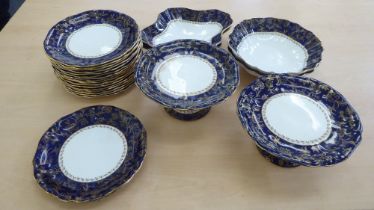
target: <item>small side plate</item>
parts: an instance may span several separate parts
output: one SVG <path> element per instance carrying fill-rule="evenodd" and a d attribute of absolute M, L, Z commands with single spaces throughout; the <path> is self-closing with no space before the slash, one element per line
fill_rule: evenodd
<path fill-rule="evenodd" d="M 54 60 L 67 65 L 82 67 L 98 65 L 117 58 L 133 48 L 139 37 L 138 27 L 134 19 L 122 13 L 109 10 L 90 10 L 66 18 L 60 21 L 50 29 L 44 41 L 44 48 L 47 55 Z"/>
<path fill-rule="evenodd" d="M 146 132 L 140 121 L 133 115 L 128 112 L 112 106 L 90 106 L 63 117 L 53 124 L 44 134 L 39 143 L 33 160 L 34 172 L 34 176 L 39 185 L 47 192 L 65 201 L 85 202 L 95 200 L 106 196 L 131 179 L 141 166 L 146 152 Z"/>

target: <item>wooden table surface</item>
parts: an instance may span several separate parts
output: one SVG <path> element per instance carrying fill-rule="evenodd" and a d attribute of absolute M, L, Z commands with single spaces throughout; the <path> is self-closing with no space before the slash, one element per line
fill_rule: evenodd
<path fill-rule="evenodd" d="M 285 1 L 255 0 L 251 1 L 237 0 L 176 1 L 140 0 L 133 1 L 59 0 L 48 1 L 32 0 L 26 1 L 0 34 L 0 209 L 32 210 L 47 209 L 102 209 L 109 210 L 128 209 L 177 210 L 189 209 L 329 209 L 374 209 L 374 65 L 374 1 L 368 0 L 340 1 L 304 0 Z M 244 19 L 269 16 L 292 20 L 312 31 L 322 40 L 324 48 L 323 59 L 319 67 L 309 76 L 323 81 L 333 86 L 347 98 L 360 114 L 364 129 L 363 141 L 351 158 L 334 167 L 318 168 L 299 167 L 292 169 L 286 169 L 270 164 L 258 153 L 253 142 L 243 129 L 236 115 L 236 102 L 239 92 L 255 78 L 241 69 L 241 80 L 239 88 L 229 100 L 213 108 L 205 118 L 192 122 L 179 121 L 167 115 L 159 105 L 146 97 L 135 87 L 128 92 L 114 97 L 87 100 L 68 94 L 56 78 L 44 53 L 42 43 L 49 28 L 64 17 L 90 9 L 112 9 L 131 15 L 142 29 L 153 23 L 158 13 L 169 7 L 183 6 L 195 9 L 220 9 L 231 14 L 235 24 Z M 62 202 L 44 193 L 34 180 L 31 163 L 38 141 L 45 130 L 60 117 L 83 107 L 95 104 L 108 104 L 117 106 L 133 113 L 141 120 L 148 132 L 148 154 L 141 170 L 130 183 L 104 199 L 95 202 L 80 204 Z M 232 28 L 224 36 L 222 48 L 227 48 L 227 38 Z"/>

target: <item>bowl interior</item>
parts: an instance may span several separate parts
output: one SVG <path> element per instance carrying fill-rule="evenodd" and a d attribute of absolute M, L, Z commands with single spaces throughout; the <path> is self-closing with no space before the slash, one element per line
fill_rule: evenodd
<path fill-rule="evenodd" d="M 237 59 L 243 63 L 246 67 L 260 74 L 280 73 L 303 74 L 312 71 L 320 62 L 323 49 L 320 40 L 311 32 L 297 24 L 287 20 L 272 18 L 252 18 L 254 19 L 245 20 L 238 24 L 230 36 L 229 46 L 231 51 Z"/>
<path fill-rule="evenodd" d="M 221 34 L 232 25 L 232 20 L 229 14 L 219 10 L 194 10 L 180 7 L 178 8 L 169 8 L 159 14 L 155 23 L 142 30 L 142 40 L 147 46 L 154 47 L 161 44 L 177 40 L 189 39 L 205 41 L 214 45 L 220 45 L 221 41 Z"/>

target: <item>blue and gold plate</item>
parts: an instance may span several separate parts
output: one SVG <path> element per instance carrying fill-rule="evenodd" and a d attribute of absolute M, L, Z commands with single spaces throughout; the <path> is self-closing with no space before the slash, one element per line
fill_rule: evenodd
<path fill-rule="evenodd" d="M 300 165 L 309 166 L 328 166 L 336 164 L 348 158 L 354 151 L 361 141 L 362 133 L 362 126 L 358 114 L 343 96 L 337 91 L 328 85 L 314 79 L 297 76 L 274 74 L 272 75 L 262 76 L 255 80 L 242 91 L 237 102 L 238 113 L 241 123 L 248 133 L 256 143 L 263 155 L 277 165 L 288 167 L 292 167 Z"/>
<path fill-rule="evenodd" d="M 63 117 L 53 124 L 43 135 L 40 140 L 33 160 L 34 176 L 39 185 L 47 192 L 65 201 L 83 202 L 96 200 L 105 196 L 112 192 L 131 179 L 141 166 L 146 153 L 146 132 L 140 121 L 132 114 L 124 110 L 111 106 L 100 106 L 98 105 L 84 108 Z"/>
<path fill-rule="evenodd" d="M 172 42 L 166 43 L 150 49 L 140 58 L 136 68 L 135 78 L 137 86 L 142 90 L 144 94 L 165 107 L 168 113 L 179 119 L 188 120 L 198 119 L 208 113 L 210 107 L 222 101 L 231 95 L 236 88 L 239 82 L 239 75 L 238 66 L 234 58 L 228 53 L 222 49 L 214 46 L 202 41 L 192 40 L 180 40 Z"/>
<path fill-rule="evenodd" d="M 52 27 L 49 31 L 44 41 L 44 49 L 48 56 L 54 61 L 62 63 L 66 65 L 82 67 L 100 65 L 104 63 L 121 57 L 135 46 L 139 37 L 138 27 L 134 19 L 122 13 L 109 10 L 90 10 L 65 18 Z"/>
<path fill-rule="evenodd" d="M 214 45 L 220 45 L 222 40 L 221 35 L 231 26 L 232 22 L 230 15 L 219 10 L 194 10 L 186 8 L 169 8 L 159 14 L 155 23 L 142 30 L 142 40 L 148 47 L 152 47 L 175 40 L 188 39 L 192 39 L 209 42 Z"/>
<path fill-rule="evenodd" d="M 229 37 L 229 51 L 246 67 L 248 72 L 258 75 L 278 73 L 280 74 L 285 73 L 300 75 L 312 72 L 317 66 L 321 60 L 323 48 L 320 41 L 312 32 L 307 30 L 298 24 L 287 20 L 268 17 L 269 18 L 256 18 L 245 20 L 236 25 Z"/>

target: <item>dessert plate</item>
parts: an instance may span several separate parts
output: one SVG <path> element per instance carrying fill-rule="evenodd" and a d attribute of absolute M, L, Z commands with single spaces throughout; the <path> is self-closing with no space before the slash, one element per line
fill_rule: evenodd
<path fill-rule="evenodd" d="M 311 72 L 317 67 L 321 59 L 323 49 L 320 40 L 311 32 L 305 29 L 298 24 L 287 20 L 274 18 L 252 18 L 254 19 L 245 20 L 237 25 L 229 37 L 229 51 L 247 68 L 250 73 L 264 74 L 275 73 L 287 73 L 299 75 Z"/>
<path fill-rule="evenodd" d="M 90 10 L 66 18 L 52 27 L 48 33 L 44 42 L 44 47 L 47 55 L 53 59 L 65 64 L 82 67 L 87 66 L 98 65 L 116 58 L 122 55 L 132 48 L 136 43 L 138 39 L 138 27 L 134 19 L 124 14 L 109 10 Z"/>
<path fill-rule="evenodd" d="M 138 54 L 142 49 L 142 44 L 141 40 L 138 40 L 136 44 L 124 54 L 119 57 L 116 58 L 98 65 L 82 67 L 69 65 L 54 60 L 50 58 L 52 65 L 57 65 L 67 70 L 72 70 L 89 71 L 93 72 L 93 68 L 96 71 L 102 69 L 111 69 L 113 66 L 124 65 L 134 58 L 134 56 Z"/>
<path fill-rule="evenodd" d="M 96 200 L 112 192 L 131 179 L 141 166 L 146 152 L 146 132 L 140 121 L 133 115 L 128 112 L 112 106 L 90 106 L 63 117 L 53 124 L 44 134 L 39 143 L 33 160 L 34 172 L 34 176 L 39 185 L 47 192 L 65 201 L 75 201 L 80 202 Z"/>
<path fill-rule="evenodd" d="M 242 91 L 237 102 L 238 112 L 239 117 L 242 124 L 259 148 L 262 154 L 276 164 L 288 167 L 301 165 L 308 166 L 327 166 L 336 164 L 348 158 L 360 143 L 362 132 L 362 126 L 358 115 L 354 109 L 342 95 L 331 87 L 317 80 L 298 76 L 286 75 L 270 75 L 260 77 L 253 82 Z"/>
<path fill-rule="evenodd" d="M 147 46 L 152 47 L 175 40 L 186 39 L 191 39 L 209 42 L 214 45 L 221 45 L 221 34 L 231 26 L 232 22 L 230 15 L 219 10 L 193 10 L 186 8 L 170 8 L 160 13 L 155 23 L 142 31 L 142 40 Z"/>
<path fill-rule="evenodd" d="M 150 49 L 141 57 L 137 65 L 135 76 L 137 86 L 142 90 L 144 94 L 164 106 L 167 112 L 178 119 L 189 120 L 197 119 L 205 115 L 209 111 L 210 107 L 222 101 L 231 95 L 238 85 L 239 79 L 238 65 L 233 57 L 224 50 L 202 41 L 192 40 L 180 40 L 172 42 L 166 43 Z"/>

